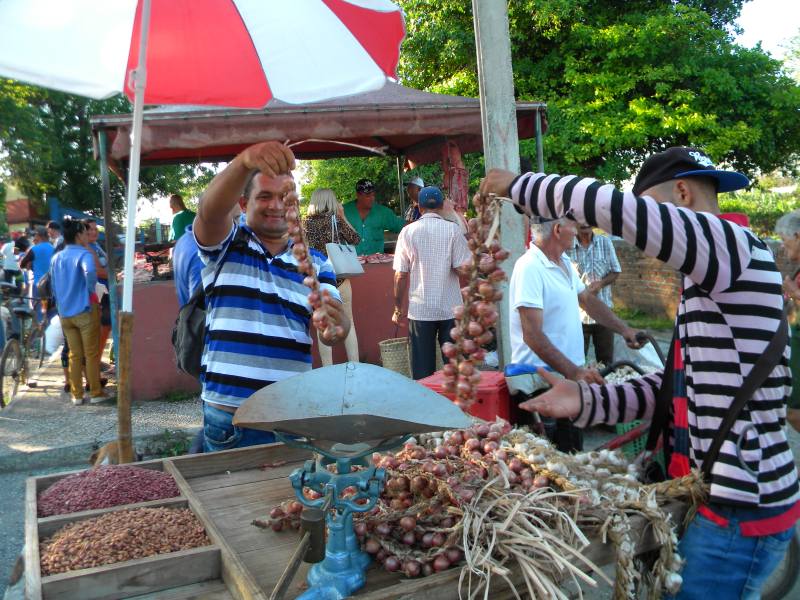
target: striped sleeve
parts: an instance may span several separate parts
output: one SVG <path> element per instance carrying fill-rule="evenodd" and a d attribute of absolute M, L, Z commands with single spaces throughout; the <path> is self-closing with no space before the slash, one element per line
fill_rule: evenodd
<path fill-rule="evenodd" d="M 717 293 L 729 288 L 741 274 L 743 266 L 750 262 L 750 240 L 743 229 L 708 213 L 699 213 L 668 203 L 659 203 L 649 197 L 638 197 L 629 192 L 624 193 L 607 184 L 588 178 L 527 173 L 515 179 L 510 190 L 514 203 L 527 214 L 552 218 L 568 215 L 579 223 L 587 223 L 628 241 L 649 256 L 666 263 L 684 274 L 702 289 L 710 293 Z"/>
<path fill-rule="evenodd" d="M 656 395 L 661 383 L 662 371 L 616 385 L 602 385 L 592 384 L 585 387 L 589 393 L 582 394 L 582 405 L 580 414 L 573 422 L 578 427 L 583 428 L 601 424 L 611 425 L 638 420 L 651 420 L 654 411 Z"/>

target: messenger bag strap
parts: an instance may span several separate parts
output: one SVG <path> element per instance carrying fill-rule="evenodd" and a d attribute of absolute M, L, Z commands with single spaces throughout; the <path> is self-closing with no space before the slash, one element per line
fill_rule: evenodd
<path fill-rule="evenodd" d="M 788 321 L 784 311 L 777 331 L 773 336 L 765 350 L 760 356 L 738 390 L 733 399 L 731 407 L 724 418 L 719 431 L 703 460 L 702 472 L 705 479 L 710 483 L 710 477 L 713 466 L 717 459 L 722 446 L 727 436 L 746 404 L 780 361 L 783 355 L 788 338 Z"/>
<path fill-rule="evenodd" d="M 656 393 L 656 402 L 646 444 L 646 451 L 654 451 L 662 434 L 666 435 L 669 426 L 670 412 L 673 400 L 674 376 L 674 354 L 678 330 L 677 323 L 674 327 L 662 376 L 661 384 Z M 663 445 L 666 454 L 668 443 Z"/>

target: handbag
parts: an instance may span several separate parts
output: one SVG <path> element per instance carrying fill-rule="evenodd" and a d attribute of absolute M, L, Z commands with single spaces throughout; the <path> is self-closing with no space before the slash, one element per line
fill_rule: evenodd
<path fill-rule="evenodd" d="M 339 234 L 336 214 L 331 215 L 331 224 L 332 242 L 325 244 L 326 252 L 336 275 L 339 279 L 349 278 L 360 275 L 364 273 L 363 267 L 359 261 L 355 247 L 352 245 L 339 243 Z"/>

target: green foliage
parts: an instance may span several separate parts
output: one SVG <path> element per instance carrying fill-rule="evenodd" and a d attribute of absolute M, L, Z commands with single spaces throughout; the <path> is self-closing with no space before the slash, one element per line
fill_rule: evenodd
<path fill-rule="evenodd" d="M 793 172 L 800 142 L 800 123 L 796 110 L 800 103 L 800 86 L 784 74 L 781 64 L 758 49 L 745 49 L 733 43 L 734 21 L 741 9 L 742 0 L 660 0 L 521 0 L 508 4 L 516 96 L 521 100 L 539 100 L 548 102 L 549 131 L 544 142 L 547 171 L 591 175 L 617 183 L 628 179 L 648 153 L 676 144 L 700 145 L 715 159 L 750 174 L 778 169 Z M 442 0 L 434 5 L 424 0 L 399 0 L 406 14 L 408 34 L 401 53 L 400 77 L 404 84 L 431 91 L 472 96 L 478 95 L 474 34 L 469 0 Z M 521 142 L 522 154 L 534 155 L 533 140 Z"/>
<path fill-rule="evenodd" d="M 800 208 L 800 190 L 790 194 L 776 193 L 760 189 L 746 191 L 721 195 L 719 204 L 722 212 L 737 212 L 745 214 L 749 217 L 751 229 L 762 238 L 774 237 L 774 227 L 778 218 L 787 213 Z"/>
<path fill-rule="evenodd" d="M 127 98 L 119 96 L 103 101 L 94 101 L 82 97 L 25 85 L 12 80 L 0 79 L 0 143 L 6 152 L 0 159 L 0 166 L 10 171 L 10 178 L 27 196 L 39 201 L 48 196 L 58 197 L 66 206 L 97 213 L 101 212 L 101 193 L 99 165 L 93 158 L 90 117 L 96 114 L 128 113 L 132 110 Z M 178 192 L 190 197 L 195 189 L 209 180 L 207 169 L 182 165 L 141 169 L 140 197 L 152 198 Z M 118 209 L 124 204 L 124 185 L 116 177 L 112 177 L 112 205 Z"/>
<path fill-rule="evenodd" d="M 155 449 L 155 455 L 160 458 L 164 458 L 180 456 L 187 454 L 191 445 L 192 437 L 189 433 L 179 430 L 171 431 L 166 429 L 152 442 Z"/>
<path fill-rule="evenodd" d="M 614 308 L 614 313 L 631 327 L 638 329 L 643 329 L 649 331 L 671 331 L 674 323 L 673 319 L 663 316 L 659 316 L 646 313 L 634 308 L 623 308 Z"/>

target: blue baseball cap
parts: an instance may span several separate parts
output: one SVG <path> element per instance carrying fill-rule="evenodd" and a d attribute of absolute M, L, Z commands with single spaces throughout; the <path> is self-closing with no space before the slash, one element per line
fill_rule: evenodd
<path fill-rule="evenodd" d="M 435 186 L 428 186 L 422 188 L 419 193 L 418 202 L 419 207 L 434 209 L 443 207 L 444 198 L 439 188 Z"/>

